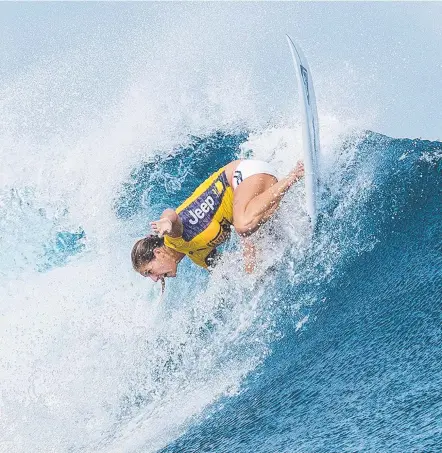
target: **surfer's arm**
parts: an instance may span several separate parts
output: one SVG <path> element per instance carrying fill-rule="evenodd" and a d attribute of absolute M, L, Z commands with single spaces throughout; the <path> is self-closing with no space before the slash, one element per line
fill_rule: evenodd
<path fill-rule="evenodd" d="M 298 161 L 296 167 L 285 177 L 280 180 L 275 184 L 268 190 L 259 195 L 259 196 L 263 198 L 263 207 L 268 208 L 275 204 L 279 204 L 279 203 L 285 194 L 290 188 L 293 184 L 300 180 L 304 175 L 304 165 L 302 161 Z"/>
<path fill-rule="evenodd" d="M 287 177 L 283 178 L 277 183 L 272 187 L 275 200 L 276 198 L 279 202 L 282 197 L 292 185 L 301 179 L 304 175 L 304 165 L 302 161 L 298 161 L 296 167 L 289 173 Z"/>
<path fill-rule="evenodd" d="M 243 255 L 246 273 L 250 274 L 254 271 L 256 264 L 256 248 L 253 243 L 249 238 L 243 237 L 241 241 L 243 246 Z"/>
<path fill-rule="evenodd" d="M 151 226 L 154 233 L 158 234 L 159 238 L 165 235 L 172 237 L 181 237 L 183 232 L 183 225 L 177 213 L 172 209 L 166 209 L 162 214 L 159 220 L 151 222 Z"/>

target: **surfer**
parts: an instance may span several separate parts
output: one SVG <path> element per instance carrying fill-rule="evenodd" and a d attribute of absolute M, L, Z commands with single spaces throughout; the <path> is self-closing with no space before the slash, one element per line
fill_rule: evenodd
<path fill-rule="evenodd" d="M 215 172 L 196 189 L 189 198 L 176 209 L 166 209 L 158 220 L 151 222 L 153 234 L 137 241 L 133 247 L 131 256 L 134 269 L 143 276 L 150 277 L 154 282 L 161 281 L 164 289 L 164 278 L 169 277 L 176 277 L 177 266 L 186 255 L 196 264 L 204 268 L 210 268 L 215 264 L 217 257 L 216 247 L 226 241 L 230 234 L 232 225 L 242 239 L 244 252 L 245 267 L 247 272 L 252 272 L 255 264 L 255 248 L 248 237 L 260 228 L 276 211 L 281 200 L 290 187 L 304 176 L 304 165 L 300 160 L 294 169 L 285 177 L 278 181 L 271 167 L 267 162 L 256 160 L 235 160 Z"/>

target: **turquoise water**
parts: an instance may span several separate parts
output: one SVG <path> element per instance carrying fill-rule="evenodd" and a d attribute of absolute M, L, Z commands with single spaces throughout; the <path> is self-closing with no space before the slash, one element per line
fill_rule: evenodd
<path fill-rule="evenodd" d="M 161 452 L 442 452 L 441 353 L 441 143 L 410 138 L 439 136 L 438 65 L 430 65 L 441 50 L 436 5 L 276 3 L 253 4 L 171 3 L 5 4 L 0 6 L 3 32 L 0 107 L 0 453 Z M 318 101 L 322 155 L 323 215 L 313 236 L 306 215 L 303 183 L 293 186 L 273 219 L 257 238 L 261 261 L 254 276 L 245 275 L 237 237 L 223 246 L 223 259 L 211 275 L 183 260 L 176 279 L 169 279 L 162 299 L 159 286 L 133 272 L 129 254 L 135 240 L 150 232 L 149 224 L 164 208 L 178 206 L 207 175 L 238 156 L 268 160 L 282 177 L 302 155 L 297 94 L 285 33 L 293 35 L 309 59 Z M 393 139 L 377 132 L 409 138 Z"/>
<path fill-rule="evenodd" d="M 302 282 L 291 285 L 284 276 L 286 261 L 293 259 L 288 254 L 280 264 L 275 282 L 267 282 L 266 297 L 278 296 L 278 325 L 284 337 L 272 346 L 272 353 L 244 383 L 244 392 L 238 397 L 224 401 L 178 440 L 161 452 L 352 452 L 407 451 L 436 452 L 442 449 L 441 349 L 442 267 L 440 143 L 390 139 L 370 133 L 359 146 L 359 155 L 354 169 L 340 176 L 350 185 L 353 175 L 372 159 L 377 160 L 378 170 L 375 185 L 363 202 L 352 208 L 357 212 L 347 212 L 348 222 L 338 224 L 332 213 L 323 223 L 314 240 L 319 243 L 338 239 L 344 248 L 331 274 L 323 279 L 314 244 L 308 257 L 295 265 L 309 268 Z M 315 303 L 302 310 L 302 317 L 308 316 L 308 322 L 299 327 L 288 313 L 307 294 L 314 294 Z M 375 239 L 375 244 L 371 250 L 358 251 L 364 243 Z M 357 216 L 360 222 L 356 236 L 354 220 Z M 406 152 L 407 158 L 398 160 Z"/>
<path fill-rule="evenodd" d="M 265 246 L 277 249 L 282 243 L 281 254 L 255 281 L 253 288 L 238 285 L 242 266 L 222 268 L 211 287 L 206 274 L 187 263 L 181 264 L 177 281 L 168 282 L 163 314 L 152 335 L 136 335 L 136 367 L 132 364 L 129 384 L 116 393 L 110 412 L 114 421 L 102 440 L 71 447 L 69 451 L 116 451 L 154 451 L 151 441 L 142 441 L 150 427 L 143 420 L 155 420 L 155 412 L 165 408 L 165 417 L 189 404 L 182 433 L 160 452 L 350 452 L 409 451 L 436 452 L 442 448 L 441 349 L 441 173 L 442 143 L 393 139 L 370 132 L 344 139 L 334 159 L 344 159 L 345 165 L 324 174 L 323 215 L 314 236 L 293 247 L 290 236 L 271 236 L 281 227 L 282 218 L 274 220 Z M 113 205 L 114 215 L 128 226 L 158 215 L 165 207 L 178 205 L 195 186 L 212 172 L 239 155 L 249 134 L 216 133 L 205 138 L 193 137 L 185 147 L 176 147 L 167 157 L 151 159 L 133 168 L 128 180 L 123 182 Z M 34 267 L 42 275 L 76 262 L 81 263 L 90 254 L 87 229 L 58 232 L 40 248 Z M 193 401 L 208 390 L 204 384 L 213 377 L 215 386 L 243 362 L 248 364 L 240 379 L 211 395 L 203 407 L 192 414 Z M 238 259 L 236 241 L 227 244 L 227 257 Z M 105 357 L 109 338 L 105 335 L 97 342 Z M 113 444 L 121 431 L 128 439 Z M 290 210 L 283 214 L 284 222 L 290 222 Z M 181 386 L 188 389 L 174 399 Z M 247 318 L 242 328 L 240 318 L 245 313 Z M 141 436 L 134 447 L 131 438 Z M 88 336 L 86 348 L 92 347 Z"/>

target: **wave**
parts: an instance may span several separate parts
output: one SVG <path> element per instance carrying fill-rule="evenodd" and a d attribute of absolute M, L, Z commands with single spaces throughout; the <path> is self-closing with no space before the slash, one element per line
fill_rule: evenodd
<path fill-rule="evenodd" d="M 197 451 L 256 452 L 413 451 L 437 451 L 442 447 L 437 422 L 442 414 L 442 406 L 437 396 L 442 377 L 440 366 L 440 319 L 442 246 L 440 198 L 441 188 L 441 143 L 416 140 L 396 140 L 370 132 L 345 141 L 337 156 L 342 165 L 331 164 L 332 172 L 327 173 L 329 207 L 311 245 L 301 259 L 289 251 L 279 265 L 276 282 L 268 278 L 266 298 L 276 298 L 279 313 L 276 325 L 283 337 L 272 343 L 272 352 L 244 382 L 241 395 L 234 399 L 224 399 L 211 411 L 207 411 L 182 437 L 160 452 Z"/>
<path fill-rule="evenodd" d="M 374 450 L 391 434 L 392 416 L 401 409 L 387 401 L 406 401 L 407 391 L 425 408 L 407 409 L 411 419 L 429 435 L 420 438 L 408 424 L 401 445 L 428 448 L 434 440 L 432 422 L 424 426 L 425 418 L 440 419 L 441 409 L 418 389 L 432 390 L 441 381 L 437 363 L 435 315 L 440 275 L 440 209 L 437 205 L 440 182 L 442 144 L 435 142 L 393 139 L 371 132 L 347 135 L 325 146 L 322 171 L 324 182 L 324 216 L 312 238 L 306 215 L 302 183 L 289 192 L 278 214 L 259 239 L 264 257 L 255 279 L 243 279 L 240 254 L 235 239 L 224 247 L 224 260 L 211 276 L 183 262 L 177 281 L 168 281 L 166 298 L 160 306 L 158 288 L 139 279 L 130 268 L 128 252 L 134 239 L 144 233 L 148 221 L 166 207 L 178 205 L 196 185 L 214 170 L 236 156 L 268 156 L 281 176 L 299 155 L 297 132 L 292 129 L 271 128 L 259 131 L 219 131 L 203 137 L 189 137 L 185 144 L 138 162 L 116 189 L 105 218 L 112 225 L 98 241 L 95 222 L 79 223 L 64 200 L 44 200 L 35 186 L 2 192 L 2 247 L 10 249 L 1 268 L 2 330 L 2 448 L 6 451 L 159 451 L 209 451 L 319 451 Z M 383 401 L 392 409 L 374 411 Z M 399 448 L 393 435 L 389 451 Z M 399 370 L 402 366 L 409 371 L 410 378 Z M 408 366 L 409 351 L 415 351 Z"/>

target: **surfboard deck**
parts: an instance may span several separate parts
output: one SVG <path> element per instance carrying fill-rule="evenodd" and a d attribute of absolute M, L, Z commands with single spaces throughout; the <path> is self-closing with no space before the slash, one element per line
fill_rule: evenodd
<path fill-rule="evenodd" d="M 309 66 L 307 60 L 299 46 L 295 44 L 290 36 L 286 35 L 287 41 L 292 55 L 296 76 L 299 93 L 301 108 L 302 130 L 306 196 L 307 212 L 310 217 L 313 228 L 317 221 L 320 208 L 320 179 L 319 164 L 320 154 L 319 127 L 315 94 Z"/>

